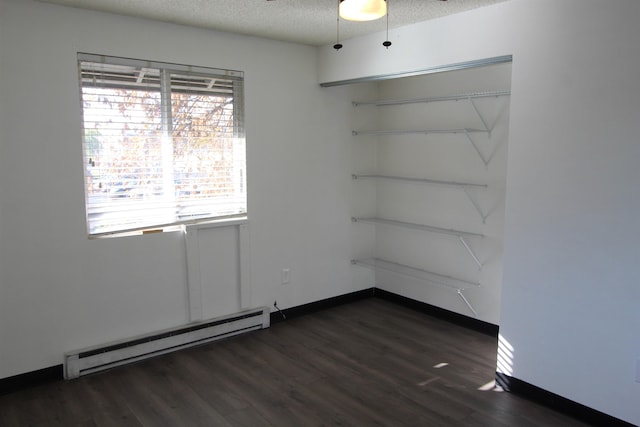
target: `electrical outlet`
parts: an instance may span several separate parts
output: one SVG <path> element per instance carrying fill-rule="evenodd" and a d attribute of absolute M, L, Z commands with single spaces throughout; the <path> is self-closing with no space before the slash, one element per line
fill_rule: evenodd
<path fill-rule="evenodd" d="M 640 383 L 640 359 L 638 359 L 636 360 L 636 364 L 635 381 L 639 383 Z"/>
<path fill-rule="evenodd" d="M 290 269 L 288 268 L 284 268 L 283 270 L 282 268 L 281 274 L 282 284 L 289 284 L 291 280 L 290 277 Z"/>

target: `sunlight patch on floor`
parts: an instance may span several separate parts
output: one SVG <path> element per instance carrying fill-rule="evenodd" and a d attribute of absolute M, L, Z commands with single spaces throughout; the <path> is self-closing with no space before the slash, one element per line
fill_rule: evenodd
<path fill-rule="evenodd" d="M 479 387 L 478 386 L 478 390 L 483 391 L 491 391 L 500 392 L 504 391 L 502 387 L 496 384 L 496 383 L 495 379 L 491 381 Z"/>
<path fill-rule="evenodd" d="M 433 378 L 423 381 L 417 384 L 418 386 L 423 387 L 429 384 L 438 380 L 440 378 L 438 377 L 433 377 Z"/>

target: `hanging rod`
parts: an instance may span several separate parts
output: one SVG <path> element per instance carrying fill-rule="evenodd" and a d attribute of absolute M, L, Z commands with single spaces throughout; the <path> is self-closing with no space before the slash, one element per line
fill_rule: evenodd
<path fill-rule="evenodd" d="M 381 218 L 360 218 L 352 217 L 352 222 L 357 222 L 388 225 L 393 226 L 429 232 L 453 236 L 457 237 L 459 241 L 478 267 L 478 269 L 482 269 L 483 265 L 480 261 L 475 253 L 471 248 L 465 238 L 481 238 L 485 235 L 453 229 L 448 229 L 432 226 L 398 221 Z"/>
<path fill-rule="evenodd" d="M 444 96 L 409 99 L 402 99 L 388 100 L 353 102 L 353 106 L 371 105 L 380 106 L 397 105 L 419 103 L 426 103 L 446 101 L 454 101 L 466 99 L 471 99 L 492 97 L 509 96 L 512 92 L 509 90 L 505 90 L 501 91 L 497 91 L 479 92 Z"/>
<path fill-rule="evenodd" d="M 375 270 L 385 271 L 414 279 L 422 280 L 426 282 L 453 290 L 461 297 L 465 304 L 476 317 L 478 317 L 477 312 L 469 302 L 463 293 L 468 287 L 480 287 L 480 283 L 472 282 L 450 276 L 443 275 L 426 270 L 408 266 L 401 264 L 376 258 L 370 258 L 365 260 L 351 260 L 351 265 L 356 265 Z M 455 282 L 463 286 L 456 286 Z"/>
<path fill-rule="evenodd" d="M 371 174 L 352 174 L 352 179 L 356 179 L 377 178 L 383 179 L 405 181 L 423 183 L 447 186 L 462 187 L 475 187 L 486 188 L 489 186 L 486 184 L 468 183 L 464 182 L 448 181 L 437 180 L 420 178 L 416 178 L 396 176 L 385 175 Z"/>
<path fill-rule="evenodd" d="M 352 135 L 356 136 L 361 135 L 399 135 L 422 134 L 458 134 L 481 133 L 489 133 L 489 130 L 484 129 L 462 128 L 453 128 L 449 129 L 432 129 L 410 130 L 370 130 L 352 131 Z"/>

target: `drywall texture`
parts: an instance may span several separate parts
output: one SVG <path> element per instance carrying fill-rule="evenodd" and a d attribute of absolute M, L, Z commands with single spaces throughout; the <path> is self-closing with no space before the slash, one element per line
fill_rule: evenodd
<path fill-rule="evenodd" d="M 640 425 L 640 384 L 633 381 L 635 361 L 640 355 L 640 275 L 637 242 L 640 236 L 637 219 L 640 215 L 640 169 L 636 166 L 640 153 L 639 135 L 640 87 L 637 83 L 637 71 L 640 67 L 640 31 L 635 18 L 640 15 L 640 3 L 631 0 L 601 1 L 513 0 L 500 5 L 408 27 L 389 34 L 395 45 L 387 51 L 379 47 L 376 36 L 349 41 L 337 56 L 328 45 L 320 51 L 320 80 L 328 82 L 417 70 L 504 55 L 513 55 L 512 87 L 505 215 L 503 283 L 500 334 L 513 350 L 500 369 L 524 381 L 632 423 Z"/>
<path fill-rule="evenodd" d="M 318 87 L 314 48 L 64 7 L 32 1 L 0 0 L 0 94 L 1 121 L 0 132 L 0 340 L 0 378 L 61 364 L 64 352 L 185 324 L 189 321 L 184 234 L 177 232 L 89 241 L 85 224 L 77 51 L 240 70 L 245 72 L 251 298 L 253 306 L 271 306 L 276 299 L 282 309 L 362 289 L 353 283 L 350 263 L 350 213 L 349 192 L 351 161 L 339 136 L 350 132 L 350 123 L 339 114 L 350 105 L 350 94 L 338 89 L 326 90 Z M 236 241 L 232 229 L 203 230 L 200 240 L 203 314 L 213 317 L 238 307 Z M 291 284 L 281 285 L 281 271 L 289 267 Z"/>

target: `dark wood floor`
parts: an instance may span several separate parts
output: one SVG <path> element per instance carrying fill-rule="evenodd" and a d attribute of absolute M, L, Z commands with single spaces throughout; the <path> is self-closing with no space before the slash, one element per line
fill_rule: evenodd
<path fill-rule="evenodd" d="M 376 298 L 371 298 L 275 324 L 269 329 L 164 356 L 69 382 L 57 382 L 0 397 L 0 426 L 22 426 L 324 426 L 328 425 L 351 426 L 585 426 L 577 421 L 508 393 L 481 389 L 493 380 L 495 368 L 496 343 L 495 339 Z"/>

